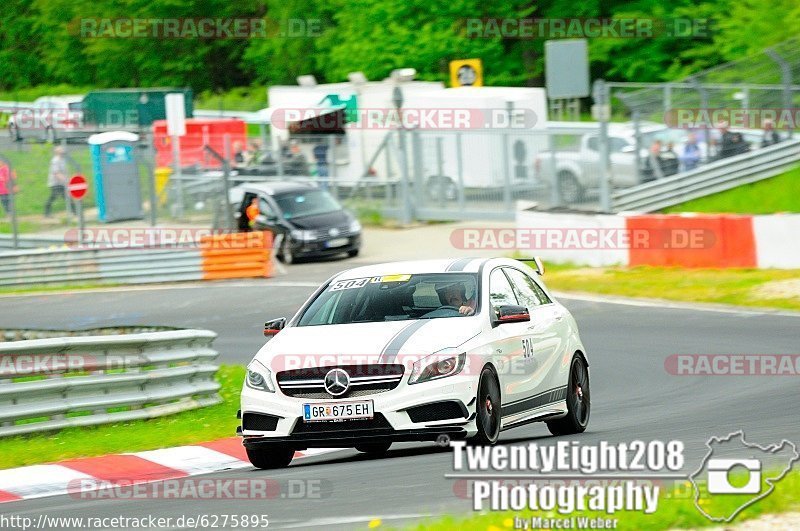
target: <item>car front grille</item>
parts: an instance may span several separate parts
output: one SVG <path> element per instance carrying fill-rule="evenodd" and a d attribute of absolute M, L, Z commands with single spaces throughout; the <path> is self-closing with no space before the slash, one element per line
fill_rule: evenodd
<path fill-rule="evenodd" d="M 403 376 L 404 368 L 403 364 L 370 364 L 368 365 L 331 366 L 284 371 L 277 374 L 277 381 L 282 393 L 290 397 L 314 399 L 339 399 L 359 397 L 386 392 L 396 388 Z M 326 374 L 336 367 L 344 370 L 350 375 L 350 385 L 348 391 L 341 395 L 333 396 L 326 392 L 324 384 Z"/>

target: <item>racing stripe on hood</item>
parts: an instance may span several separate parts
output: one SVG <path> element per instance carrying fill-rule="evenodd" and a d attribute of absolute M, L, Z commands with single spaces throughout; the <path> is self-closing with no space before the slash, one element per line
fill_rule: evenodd
<path fill-rule="evenodd" d="M 403 346 L 411 336 L 423 326 L 431 321 L 427 320 L 417 320 L 404 328 L 390 340 L 381 352 L 380 361 L 384 363 L 392 363 Z"/>
<path fill-rule="evenodd" d="M 457 272 L 462 271 L 466 268 L 467 264 L 473 260 L 473 258 L 461 258 L 456 260 L 447 267 L 446 271 L 450 272 L 451 271 Z"/>

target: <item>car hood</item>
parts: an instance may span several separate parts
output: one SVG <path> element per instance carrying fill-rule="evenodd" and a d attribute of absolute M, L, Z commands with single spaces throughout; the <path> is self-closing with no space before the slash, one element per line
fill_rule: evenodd
<path fill-rule="evenodd" d="M 297 228 L 303 230 L 316 229 L 320 229 L 345 226 L 349 224 L 352 220 L 351 216 L 343 210 L 317 215 L 292 218 L 286 220 Z"/>
<path fill-rule="evenodd" d="M 260 349 L 254 358 L 274 372 L 298 368 L 337 365 L 377 363 L 402 363 L 410 365 L 415 360 L 448 347 L 458 347 L 479 333 L 481 320 L 479 316 L 416 320 L 298 327 L 285 328 Z"/>

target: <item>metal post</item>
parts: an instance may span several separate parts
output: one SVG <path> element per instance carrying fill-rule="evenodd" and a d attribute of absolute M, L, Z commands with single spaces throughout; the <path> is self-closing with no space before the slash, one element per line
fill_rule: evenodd
<path fill-rule="evenodd" d="M 78 214 L 78 244 L 81 245 L 83 244 L 83 238 L 85 223 L 84 218 L 83 199 L 75 201 Z"/>
<path fill-rule="evenodd" d="M 551 184 L 550 189 L 551 201 L 552 207 L 558 207 L 563 205 L 563 199 L 561 196 L 558 185 L 558 176 L 556 170 L 557 166 L 556 161 L 556 149 L 555 134 L 551 132 L 548 132 L 548 142 L 549 158 L 548 162 L 550 170 Z"/>
<path fill-rule="evenodd" d="M 672 87 L 669 83 L 665 84 L 663 89 L 664 107 L 664 116 L 666 117 L 672 109 Z"/>
<path fill-rule="evenodd" d="M 175 169 L 173 175 L 175 182 L 177 201 L 175 212 L 176 217 L 180 220 L 183 216 L 184 209 L 183 186 L 180 159 L 180 137 L 176 135 L 172 136 L 173 150 L 173 161 Z"/>
<path fill-rule="evenodd" d="M 463 175 L 462 144 L 462 132 L 456 132 L 456 152 L 458 187 L 458 205 L 460 213 L 465 211 L 465 195 Z"/>
<path fill-rule="evenodd" d="M 783 106 L 787 111 L 792 108 L 792 69 L 790 64 L 772 48 L 765 50 L 766 54 L 778 64 L 781 70 L 781 80 L 783 87 Z M 788 137 L 790 140 L 793 136 L 793 129 L 790 124 L 788 128 Z"/>
<path fill-rule="evenodd" d="M 640 121 L 640 114 L 638 110 L 632 111 L 632 119 L 634 127 L 635 141 L 635 168 L 636 180 L 638 183 L 642 183 L 641 174 L 642 166 L 641 153 L 642 147 L 641 142 Z"/>
<path fill-rule="evenodd" d="M 338 197 L 336 179 L 336 158 L 335 154 L 336 144 L 336 139 L 334 135 L 328 135 L 327 163 L 328 167 L 328 177 L 334 197 Z"/>
<path fill-rule="evenodd" d="M 406 142 L 405 131 L 402 127 L 398 129 L 399 141 L 399 152 L 401 175 L 401 212 L 400 219 L 401 225 L 408 225 L 411 220 L 411 204 L 409 194 L 409 182 L 408 159 L 406 149 Z"/>
<path fill-rule="evenodd" d="M 155 167 L 154 154 L 154 150 L 151 150 L 150 145 L 146 143 L 144 148 L 146 164 L 149 175 L 150 217 L 150 225 L 154 228 L 157 224 L 157 213 L 158 201 L 156 191 Z"/>
<path fill-rule="evenodd" d="M 443 159 L 443 148 L 442 144 L 443 140 L 441 137 L 436 137 L 436 158 L 438 189 L 438 197 L 440 205 L 444 208 L 445 200 Z"/>
<path fill-rule="evenodd" d="M 509 159 L 510 159 L 509 140 L 507 131 L 502 131 L 502 150 L 504 179 L 503 194 L 503 201 L 506 211 L 510 212 L 512 208 L 511 179 Z M 506 108 L 507 112 L 507 124 L 512 124 L 512 115 L 513 105 L 511 102 L 507 102 Z"/>
<path fill-rule="evenodd" d="M 697 79 L 693 78 L 690 83 L 695 86 L 699 93 L 701 102 L 701 109 L 708 109 L 708 94 L 704 87 L 699 82 Z M 710 140 L 711 140 L 708 127 L 703 127 L 703 134 L 704 140 L 706 147 L 706 162 L 711 159 L 711 147 Z"/>
<path fill-rule="evenodd" d="M 223 139 L 224 141 L 224 157 L 222 162 L 223 174 L 223 192 L 224 196 L 222 202 L 224 223 L 227 229 L 232 230 L 236 227 L 232 209 L 229 201 L 230 193 L 230 174 L 232 151 L 230 134 L 225 134 Z"/>
<path fill-rule="evenodd" d="M 609 144 L 608 131 L 608 91 L 604 80 L 599 79 L 594 82 L 594 100 L 599 109 L 599 122 L 600 126 L 599 137 L 600 159 L 600 180 L 599 184 L 600 198 L 600 209 L 604 212 L 611 212 L 610 177 Z"/>

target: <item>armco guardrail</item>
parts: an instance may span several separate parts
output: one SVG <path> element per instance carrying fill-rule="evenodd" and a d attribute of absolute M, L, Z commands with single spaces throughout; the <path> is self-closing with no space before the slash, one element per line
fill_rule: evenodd
<path fill-rule="evenodd" d="M 63 238 L 30 236 L 19 236 L 17 240 L 17 249 L 61 248 L 65 248 L 67 246 Z M 12 235 L 4 234 L 0 234 L 0 251 L 14 250 L 14 240 Z"/>
<path fill-rule="evenodd" d="M 220 385 L 213 379 L 218 367 L 215 361 L 219 354 L 211 346 L 217 334 L 207 330 L 175 330 L 122 335 L 79 336 L 0 342 L 0 437 L 59 429 L 157 417 L 219 403 L 222 399 L 217 395 Z"/>
<path fill-rule="evenodd" d="M 714 162 L 691 171 L 640 185 L 613 194 L 613 212 L 628 211 L 652 212 L 690 200 L 716 193 L 778 175 L 800 162 L 800 140 L 788 140 L 778 144 L 740 155 Z"/>
<path fill-rule="evenodd" d="M 86 249 L 66 248 L 13 251 L 0 254 L 0 286 L 24 286 L 52 284 L 96 283 L 121 284 L 264 277 L 271 276 L 273 269 L 271 249 L 273 236 L 268 232 L 251 232 L 247 233 L 233 233 L 202 237 L 200 244 L 185 248 L 167 248 Z"/>

